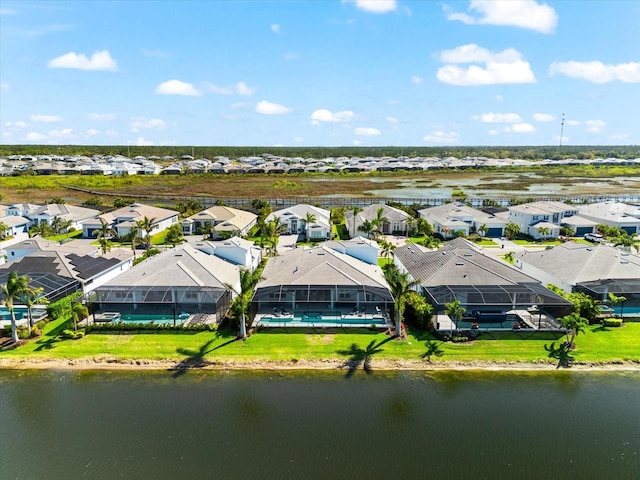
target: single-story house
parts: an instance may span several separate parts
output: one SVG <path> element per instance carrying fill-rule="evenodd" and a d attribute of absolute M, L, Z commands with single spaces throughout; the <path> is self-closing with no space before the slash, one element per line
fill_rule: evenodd
<path fill-rule="evenodd" d="M 239 291 L 239 267 L 218 257 L 201 252 L 188 243 L 163 252 L 144 261 L 98 288 L 87 297 L 87 301 L 91 306 L 92 312 L 105 311 L 127 314 L 158 314 L 171 315 L 175 318 L 181 314 L 204 314 L 213 322 L 218 322 L 226 315 L 235 292 Z"/>
<path fill-rule="evenodd" d="M 453 237 L 455 232 L 460 231 L 466 236 L 475 231 L 480 235 L 492 238 L 498 238 L 504 235 L 505 228 L 507 223 L 507 212 L 488 213 L 459 203 L 450 203 L 418 210 L 420 217 L 425 219 L 432 225 L 434 232 L 438 233 L 445 238 L 449 238 Z"/>
<path fill-rule="evenodd" d="M 573 304 L 545 287 L 541 282 L 500 260 L 484 254 L 480 248 L 462 237 L 443 244 L 436 252 L 414 244 L 408 244 L 393 251 L 394 262 L 400 271 L 407 272 L 419 285 L 419 289 L 434 308 L 436 328 L 446 331 L 457 328 L 470 328 L 475 321 L 482 324 L 484 320 L 507 324 L 497 328 L 510 328 L 516 322 L 530 328 L 546 328 L 555 329 L 560 326 L 553 320 L 571 312 Z M 446 305 L 457 299 L 466 310 L 465 318 L 458 325 L 445 315 Z M 541 314 L 534 319 L 530 312 L 534 306 Z"/>
<path fill-rule="evenodd" d="M 405 211 L 383 204 L 372 204 L 364 208 L 354 216 L 352 209 L 345 212 L 345 224 L 351 238 L 355 238 L 362 235 L 359 228 L 365 221 L 372 221 L 378 219 L 378 212 L 381 208 L 381 216 L 386 219 L 380 227 L 380 231 L 386 235 L 391 234 L 406 235 L 408 230 L 408 224 L 412 217 Z"/>
<path fill-rule="evenodd" d="M 613 227 L 617 227 L 631 235 L 640 233 L 640 207 L 618 202 L 607 201 L 585 205 L 581 205 L 577 207 L 581 216 L 585 218 L 593 221 L 597 224 L 604 224 Z"/>
<path fill-rule="evenodd" d="M 123 237 L 129 234 L 132 226 L 135 226 L 137 221 L 141 221 L 146 217 L 152 220 L 152 225 L 151 236 L 163 231 L 178 222 L 178 212 L 173 210 L 143 204 L 135 203 L 133 204 L 101 215 L 95 219 L 84 222 L 83 227 L 83 236 L 86 238 L 96 238 L 102 226 L 100 219 L 104 220 L 116 233 L 118 237 Z M 139 232 L 140 237 L 144 236 L 146 232 Z"/>
<path fill-rule="evenodd" d="M 213 238 L 218 238 L 224 235 L 243 236 L 247 235 L 249 231 L 257 222 L 257 215 L 250 212 L 225 206 L 213 206 L 189 217 L 181 221 L 182 228 L 184 235 L 204 234 L 209 227 Z"/>
<path fill-rule="evenodd" d="M 342 318 L 356 311 L 363 319 L 370 318 L 376 314 L 380 317 L 393 309 L 393 298 L 381 268 L 330 248 L 324 244 L 313 248 L 299 248 L 284 253 L 279 256 L 270 258 L 262 274 L 263 279 L 258 282 L 252 302 L 252 313 L 260 317 L 287 311 L 295 318 L 302 319 L 307 315 L 313 315 L 318 318 Z"/>
<path fill-rule="evenodd" d="M 567 242 L 552 248 L 541 251 L 526 251 L 518 253 L 514 258 L 516 267 L 526 274 L 546 284 L 553 284 L 568 293 L 582 291 L 602 301 L 606 301 L 609 293 L 626 297 L 625 305 L 629 314 L 634 307 L 640 315 L 640 256 L 617 248 L 605 245 L 589 245 Z"/>

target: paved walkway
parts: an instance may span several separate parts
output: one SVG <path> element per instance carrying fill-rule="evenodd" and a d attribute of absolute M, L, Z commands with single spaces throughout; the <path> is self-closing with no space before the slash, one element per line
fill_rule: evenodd
<path fill-rule="evenodd" d="M 277 247 L 277 251 L 279 254 L 295 249 L 298 238 L 298 235 L 280 235 Z"/>

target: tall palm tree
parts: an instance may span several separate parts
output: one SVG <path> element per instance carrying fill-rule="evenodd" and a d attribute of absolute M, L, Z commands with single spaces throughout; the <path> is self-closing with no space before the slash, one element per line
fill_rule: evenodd
<path fill-rule="evenodd" d="M 434 232 L 432 224 L 428 222 L 425 218 L 421 217 L 417 219 L 417 225 L 418 231 L 420 234 L 429 236 L 433 236 Z"/>
<path fill-rule="evenodd" d="M 260 270 L 252 271 L 248 269 L 240 268 L 240 291 L 235 300 L 235 312 L 239 317 L 239 326 L 240 328 L 239 337 L 243 339 L 247 337 L 246 324 L 246 313 L 249 307 L 254 289 L 257 283 L 264 278 L 260 274 Z"/>
<path fill-rule="evenodd" d="M 139 236 L 140 234 L 140 230 L 137 225 L 133 225 L 130 229 L 131 247 L 133 254 L 134 260 L 136 256 L 136 247 L 140 242 L 141 240 Z"/>
<path fill-rule="evenodd" d="M 33 328 L 33 324 L 32 309 L 33 305 L 46 303 L 49 301 L 43 296 L 44 288 L 42 287 L 34 287 L 28 285 L 27 287 L 20 297 L 20 300 L 24 303 L 27 308 L 28 317 L 29 331 Z"/>
<path fill-rule="evenodd" d="M 307 243 L 309 241 L 310 233 L 310 225 L 316 222 L 317 218 L 311 211 L 307 211 L 304 221 L 305 221 L 305 235 Z"/>
<path fill-rule="evenodd" d="M 482 237 L 486 236 L 486 235 L 489 230 L 488 226 L 486 224 L 482 224 L 478 229 L 478 231 Z"/>
<path fill-rule="evenodd" d="M 456 328 L 466 312 L 466 308 L 462 306 L 461 301 L 457 299 L 451 302 L 445 303 L 445 312 L 452 320 L 456 324 Z"/>
<path fill-rule="evenodd" d="M 356 206 L 352 208 L 353 216 L 353 236 L 354 238 L 357 236 L 356 221 L 357 214 L 363 211 L 363 209 L 357 206 Z"/>
<path fill-rule="evenodd" d="M 397 247 L 397 246 L 390 242 L 385 239 L 381 239 L 377 242 L 381 248 L 384 257 L 388 260 L 391 252 L 393 250 Z"/>
<path fill-rule="evenodd" d="M 411 280 L 407 272 L 400 272 L 394 264 L 388 264 L 385 268 L 385 277 L 390 288 L 394 299 L 395 315 L 395 333 L 396 337 L 400 337 L 402 334 L 401 323 L 402 325 L 402 314 L 404 310 L 405 302 L 408 296 L 415 291 L 414 289 L 418 284 L 416 280 Z"/>
<path fill-rule="evenodd" d="M 145 247 L 148 251 L 151 247 L 151 233 L 154 228 L 154 224 L 156 219 L 155 217 L 151 218 L 144 216 L 142 220 L 138 220 L 136 223 L 139 229 L 145 233 L 144 242 L 145 240 Z"/>
<path fill-rule="evenodd" d="M 520 232 L 520 226 L 516 223 L 510 222 L 506 224 L 505 229 L 505 236 L 511 240 L 514 240 Z"/>
<path fill-rule="evenodd" d="M 116 236 L 116 234 L 115 230 L 111 227 L 109 223 L 102 218 L 99 218 L 101 225 L 99 229 L 98 228 L 97 238 L 100 239 L 105 238 L 109 239 L 112 237 Z"/>
<path fill-rule="evenodd" d="M 26 276 L 21 276 L 15 271 L 11 271 L 7 278 L 7 283 L 1 285 L 2 303 L 9 311 L 11 319 L 12 341 L 17 344 L 18 340 L 17 327 L 15 316 L 14 305 L 14 301 L 21 297 L 29 287 L 29 278 Z"/>
<path fill-rule="evenodd" d="M 99 239 L 99 243 L 101 250 L 102 254 L 104 255 L 110 251 L 112 247 L 112 243 L 108 237 L 102 237 Z"/>

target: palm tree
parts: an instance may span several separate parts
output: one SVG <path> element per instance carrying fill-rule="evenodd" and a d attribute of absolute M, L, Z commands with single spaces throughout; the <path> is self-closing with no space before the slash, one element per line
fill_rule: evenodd
<path fill-rule="evenodd" d="M 166 238 L 165 236 L 165 241 L 172 244 L 174 248 L 178 243 L 180 243 L 185 239 L 183 234 L 181 224 L 175 223 L 168 228 Z"/>
<path fill-rule="evenodd" d="M 305 218 L 305 235 L 307 243 L 309 241 L 310 225 L 316 222 L 317 218 L 316 217 L 311 211 L 307 211 Z"/>
<path fill-rule="evenodd" d="M 612 306 L 617 304 L 620 303 L 621 305 L 620 316 L 622 319 L 623 315 L 623 312 L 624 302 L 628 299 L 624 296 L 618 296 L 611 292 L 608 293 L 608 298 Z"/>
<path fill-rule="evenodd" d="M 20 298 L 27 308 L 29 329 L 30 333 L 33 327 L 32 308 L 34 304 L 40 304 L 49 302 L 43 295 L 44 289 L 43 287 L 36 287 L 28 286 L 20 297 Z"/>
<path fill-rule="evenodd" d="M 101 250 L 102 254 L 104 255 L 110 251 L 112 247 L 112 243 L 109 239 L 108 237 L 102 237 L 99 239 L 99 243 Z"/>
<path fill-rule="evenodd" d="M 51 227 L 56 235 L 60 233 L 63 228 L 63 224 L 65 221 L 59 216 L 55 216 L 52 221 L 51 223 Z"/>
<path fill-rule="evenodd" d="M 78 322 L 83 320 L 89 316 L 89 312 L 87 307 L 85 304 L 78 302 L 74 302 L 72 306 L 72 316 L 74 324 L 74 331 L 77 331 L 77 326 Z"/>
<path fill-rule="evenodd" d="M 131 247 L 133 254 L 134 259 L 136 256 L 136 247 L 139 243 L 141 239 L 139 238 L 140 230 L 137 225 L 133 225 L 130 229 Z"/>
<path fill-rule="evenodd" d="M 111 227 L 109 223 L 102 218 L 99 218 L 101 225 L 101 226 L 98 231 L 97 236 L 99 240 L 104 238 L 107 239 L 116 236 L 116 232 Z"/>
<path fill-rule="evenodd" d="M 438 248 L 441 244 L 442 243 L 438 238 L 431 236 L 424 236 L 421 242 L 423 246 L 430 249 L 434 249 Z"/>
<path fill-rule="evenodd" d="M 418 284 L 416 280 L 411 280 L 407 272 L 400 272 L 394 264 L 388 264 L 385 268 L 384 274 L 394 299 L 395 305 L 395 324 L 396 329 L 395 333 L 396 337 L 400 337 L 402 333 L 401 325 L 402 323 L 402 314 L 404 310 L 405 302 L 408 296 L 415 291 L 414 289 Z"/>
<path fill-rule="evenodd" d="M 379 207 L 376 211 L 376 218 L 371 222 L 375 225 L 376 229 L 374 232 L 374 238 L 376 238 L 383 233 L 383 225 L 389 222 L 388 218 L 384 215 L 384 207 Z"/>
<path fill-rule="evenodd" d="M 51 227 L 45 222 L 39 222 L 30 227 L 28 231 L 30 237 L 34 237 L 39 235 L 43 238 L 47 236 L 51 233 Z"/>
<path fill-rule="evenodd" d="M 388 260 L 391 252 L 393 250 L 396 248 L 396 245 L 390 242 L 385 239 L 381 239 L 377 242 L 381 248 L 384 257 Z"/>
<path fill-rule="evenodd" d="M 550 228 L 545 226 L 541 226 L 537 228 L 538 234 L 543 238 L 547 237 L 550 233 Z"/>
<path fill-rule="evenodd" d="M 246 313 L 250 304 L 253 292 L 257 283 L 264 278 L 260 274 L 259 270 L 253 271 L 248 269 L 240 268 L 240 291 L 234 302 L 235 304 L 235 313 L 239 318 L 239 325 L 240 329 L 239 336 L 242 339 L 246 338 L 247 334 L 246 327 Z"/>
<path fill-rule="evenodd" d="M 9 230 L 9 226 L 5 223 L 0 221 L 0 239 L 4 239 L 5 238 L 7 233 Z"/>
<path fill-rule="evenodd" d="M 515 239 L 520 232 L 520 228 L 518 224 L 511 222 L 509 222 L 505 227 L 505 236 L 511 240 Z"/>
<path fill-rule="evenodd" d="M 488 226 L 486 224 L 482 224 L 478 229 L 478 231 L 482 237 L 486 236 L 486 235 L 489 230 Z"/>
<path fill-rule="evenodd" d="M 451 302 L 445 303 L 445 314 L 447 314 L 456 325 L 456 327 L 463 317 L 466 312 L 466 308 L 462 305 L 460 301 L 457 299 Z"/>
<path fill-rule="evenodd" d="M 367 238 L 374 236 L 374 232 L 376 231 L 376 227 L 374 223 L 372 221 L 368 220 L 364 220 L 362 224 L 358 227 L 358 231 L 360 231 L 366 234 Z"/>
<path fill-rule="evenodd" d="M 434 232 L 432 224 L 428 222 L 425 218 L 421 217 L 417 219 L 417 223 L 418 233 L 428 236 L 433 236 Z"/>
<path fill-rule="evenodd" d="M 360 229 L 356 229 L 356 218 L 358 214 L 359 213 L 363 211 L 363 209 L 357 206 L 356 206 L 352 208 L 353 216 L 353 235 L 354 239 L 357 235 L 357 231 Z"/>
<path fill-rule="evenodd" d="M 26 291 L 29 285 L 29 278 L 26 276 L 21 276 L 15 271 L 11 271 L 7 278 L 7 283 L 1 285 L 2 303 L 9 311 L 11 319 L 12 341 L 17 344 L 18 340 L 17 328 L 14 309 L 14 301 L 20 298 Z"/>
<path fill-rule="evenodd" d="M 151 248 L 151 233 L 154 228 L 154 224 L 156 219 L 155 217 L 151 218 L 144 216 L 142 220 L 137 220 L 136 224 L 139 229 L 145 233 L 144 242 L 145 240 L 145 247 L 147 250 Z"/>
<path fill-rule="evenodd" d="M 578 312 L 574 312 L 569 315 L 567 315 L 561 318 L 560 319 L 562 325 L 571 332 L 571 335 L 567 346 L 569 350 L 575 347 L 575 339 L 579 333 L 583 333 L 585 329 L 588 324 L 588 320 L 580 315 Z"/>

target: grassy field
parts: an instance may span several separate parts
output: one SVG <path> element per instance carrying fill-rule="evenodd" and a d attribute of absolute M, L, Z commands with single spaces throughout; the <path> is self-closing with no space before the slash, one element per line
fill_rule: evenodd
<path fill-rule="evenodd" d="M 43 335 L 13 350 L 0 351 L 0 359 L 35 361 L 77 359 L 161 360 L 179 363 L 193 360 L 215 362 L 295 362 L 304 360 L 315 361 L 343 361 L 361 359 L 367 356 L 373 360 L 400 361 L 425 361 L 427 355 L 432 354 L 432 362 L 458 362 L 462 363 L 493 362 L 558 363 L 558 347 L 565 337 L 557 334 L 526 332 L 508 332 L 497 334 L 484 334 L 480 340 L 464 343 L 444 343 L 423 332 L 409 332 L 408 340 L 398 341 L 384 333 L 362 330 L 330 334 L 312 331 L 283 333 L 264 330 L 251 336 L 246 341 L 236 341 L 231 331 L 206 332 L 122 334 L 92 333 L 79 340 L 59 340 L 58 335 L 63 328 L 64 321 L 55 321 L 48 324 Z M 590 363 L 640 362 L 640 323 L 628 323 L 621 328 L 605 329 L 599 326 L 590 326 L 587 332 L 577 337 L 577 349 L 570 354 L 570 361 Z"/>

